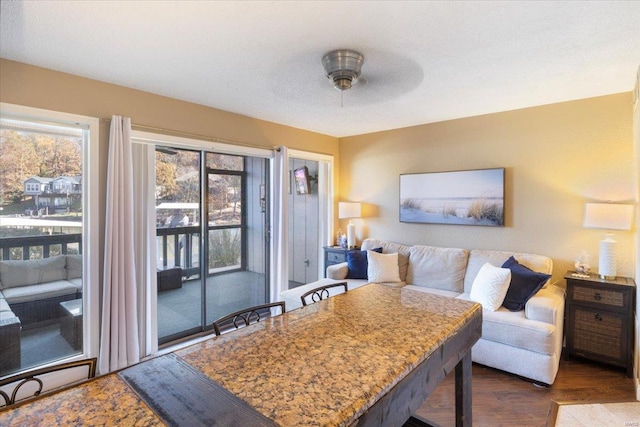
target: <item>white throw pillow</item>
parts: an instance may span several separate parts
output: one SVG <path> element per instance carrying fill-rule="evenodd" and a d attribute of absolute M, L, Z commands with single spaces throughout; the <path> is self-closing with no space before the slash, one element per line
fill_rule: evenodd
<path fill-rule="evenodd" d="M 391 282 L 400 282 L 398 259 L 398 253 L 384 254 L 372 251 L 367 251 L 368 265 L 368 281 L 378 283 Z"/>
<path fill-rule="evenodd" d="M 510 284 L 511 276 L 511 271 L 507 268 L 502 268 L 496 267 L 486 262 L 479 271 L 472 285 L 470 293 L 470 299 L 481 304 L 483 308 L 491 311 L 495 311 L 502 305 Z"/>

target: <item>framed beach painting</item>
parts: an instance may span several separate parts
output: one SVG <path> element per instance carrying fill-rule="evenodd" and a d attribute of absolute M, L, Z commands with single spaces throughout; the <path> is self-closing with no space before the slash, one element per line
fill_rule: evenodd
<path fill-rule="evenodd" d="M 493 226 L 504 226 L 504 199 L 505 189 L 504 185 L 505 169 L 501 168 L 489 169 L 411 174 L 400 174 L 400 222 Z"/>

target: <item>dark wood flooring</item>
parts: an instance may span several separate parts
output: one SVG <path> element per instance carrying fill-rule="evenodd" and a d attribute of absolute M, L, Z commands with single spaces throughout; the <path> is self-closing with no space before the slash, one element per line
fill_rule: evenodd
<path fill-rule="evenodd" d="M 551 387 L 541 387 L 516 376 L 476 364 L 472 368 L 472 396 L 473 402 L 472 417 L 474 426 L 485 427 L 517 426 L 543 427 L 547 425 L 547 418 L 552 401 L 594 403 L 635 401 L 635 389 L 633 379 L 627 378 L 624 370 L 576 358 L 566 361 L 562 359 L 556 380 Z M 454 409 L 455 405 L 453 371 L 436 389 L 416 413 L 429 421 L 433 426 L 444 427 L 455 427 Z"/>

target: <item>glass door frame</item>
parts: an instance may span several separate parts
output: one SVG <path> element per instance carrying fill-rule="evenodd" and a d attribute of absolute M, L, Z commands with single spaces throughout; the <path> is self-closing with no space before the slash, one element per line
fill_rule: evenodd
<path fill-rule="evenodd" d="M 181 149 L 237 156 L 254 157 L 266 159 L 273 159 L 273 149 L 251 147 L 244 145 L 234 145 L 230 143 L 220 142 L 204 137 L 198 138 L 198 135 L 178 136 L 174 134 L 161 133 L 161 128 L 154 132 L 136 129 L 134 124 L 132 131 L 132 139 L 137 143 L 166 146 Z M 145 310 L 152 315 L 140 314 L 140 324 L 141 334 L 146 334 L 152 342 L 158 342 L 158 329 L 148 322 L 157 322 L 157 318 L 152 314 L 157 313 L 157 287 L 149 282 L 143 285 L 145 295 L 141 297 L 148 299 L 149 305 Z M 199 335 L 196 334 L 161 345 L 169 348 L 182 342 L 188 342 Z M 204 256 L 207 251 L 201 250 L 200 255 L 201 272 L 208 271 L 208 264 Z M 203 189 L 200 200 L 200 212 L 204 212 L 206 204 L 206 193 Z M 206 162 L 202 157 L 200 167 L 201 175 L 206 177 Z M 202 236 L 207 236 L 208 224 L 201 220 L 201 230 Z M 203 286 L 203 296 L 201 304 L 206 305 L 206 286 Z M 202 334 L 209 334 L 205 320 L 203 330 Z M 159 352 L 152 350 L 143 356 L 147 356 Z M 267 209 L 265 220 L 269 220 L 271 216 Z M 266 181 L 266 188 L 270 188 L 267 174 Z M 269 247 L 267 246 L 264 250 L 269 257 Z M 267 274 L 270 274 L 267 263 Z M 203 309 L 202 316 L 206 314 Z M 270 198 L 267 193 L 266 198 Z"/>

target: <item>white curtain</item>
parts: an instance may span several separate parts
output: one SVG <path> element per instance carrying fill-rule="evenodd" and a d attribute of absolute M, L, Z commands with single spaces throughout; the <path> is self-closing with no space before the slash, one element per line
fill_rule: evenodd
<path fill-rule="evenodd" d="M 272 266 L 271 271 L 270 300 L 273 302 L 281 300 L 280 295 L 281 291 L 288 289 L 288 267 L 289 263 L 288 244 L 288 205 L 290 180 L 288 162 L 288 150 L 285 146 L 276 148 L 274 158 L 272 172 L 273 193 L 272 202 L 272 217 L 271 262 Z"/>
<path fill-rule="evenodd" d="M 99 360 L 99 372 L 103 374 L 139 362 L 139 351 L 135 262 L 133 224 L 134 219 L 133 202 L 133 175 L 130 119 L 114 115 L 111 121 L 107 178 L 103 291 L 102 296 L 102 313 Z"/>
<path fill-rule="evenodd" d="M 155 220 L 156 222 L 155 201 L 155 145 L 137 143 L 132 144 L 133 163 L 135 167 L 133 171 L 134 217 L 134 236 L 136 275 L 136 280 L 138 287 L 138 310 L 140 314 L 139 331 L 140 349 L 143 357 L 156 354 L 158 349 L 157 330 L 157 307 L 156 303 L 157 293 L 157 282 L 156 263 L 157 257 Z"/>

